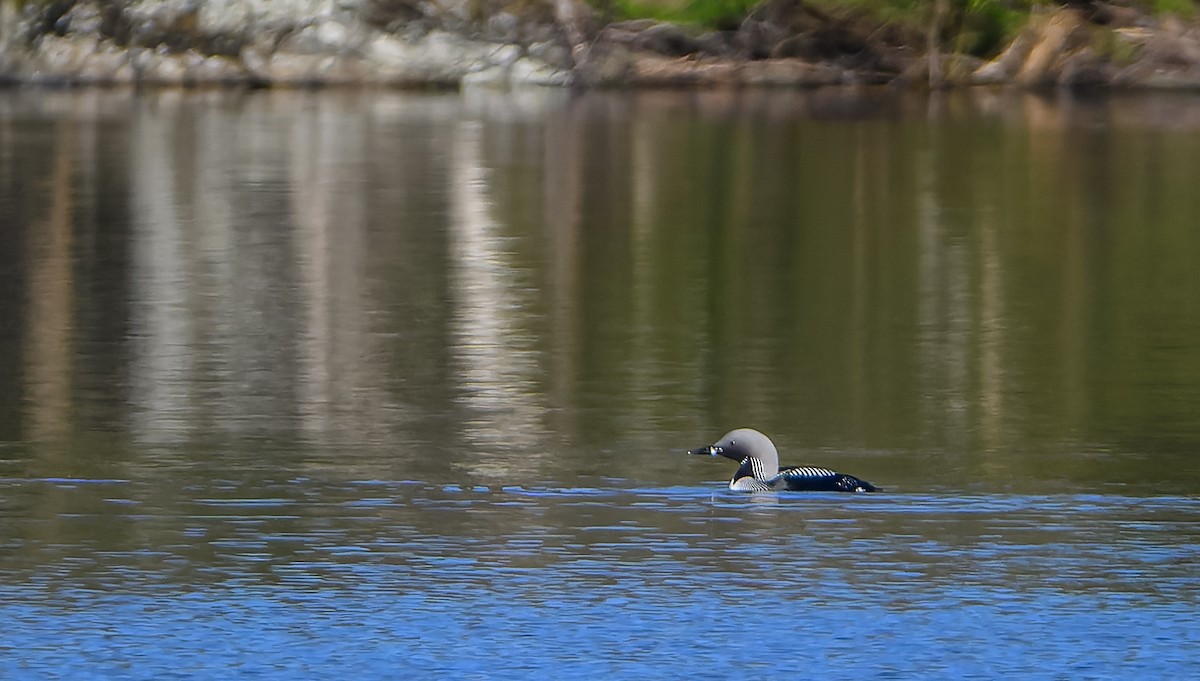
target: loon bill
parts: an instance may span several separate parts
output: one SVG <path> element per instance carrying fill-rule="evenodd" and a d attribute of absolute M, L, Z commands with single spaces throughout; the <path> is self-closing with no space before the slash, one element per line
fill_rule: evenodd
<path fill-rule="evenodd" d="M 767 436 L 755 429 L 741 428 L 729 432 L 714 444 L 690 450 L 688 454 L 722 456 L 739 462 L 739 467 L 730 481 L 729 488 L 735 491 L 764 491 L 781 490 L 804 491 L 875 492 L 880 490 L 870 483 L 856 477 L 820 467 L 802 466 L 779 467 L 777 448 Z"/>

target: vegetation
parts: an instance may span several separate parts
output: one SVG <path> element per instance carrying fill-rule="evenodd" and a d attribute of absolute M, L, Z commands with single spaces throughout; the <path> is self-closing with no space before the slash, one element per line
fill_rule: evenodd
<path fill-rule="evenodd" d="M 1197 5 L 1195 0 L 1152 0 L 1150 3 L 1152 11 L 1156 14 L 1171 14 L 1185 18 L 1194 18 L 1198 10 Z"/>
<path fill-rule="evenodd" d="M 733 29 L 759 4 L 758 0 L 601 0 L 601 4 L 609 5 L 603 8 L 611 11 L 618 17 L 624 19 L 649 18 L 716 29 Z"/>
<path fill-rule="evenodd" d="M 768 6 L 783 6 L 834 22 L 851 22 L 886 26 L 911 34 L 924 35 L 933 19 L 936 0 L 593 0 L 609 18 L 620 19 L 652 18 L 692 26 L 702 30 L 734 29 L 746 18 Z M 1027 22 L 1030 13 L 1040 7 L 1051 7 L 1062 4 L 1062 0 L 945 0 L 940 36 L 943 45 L 955 52 L 984 57 L 993 55 L 1010 42 Z M 1174 14 L 1188 19 L 1197 13 L 1197 0 L 1114 0 L 1111 4 L 1135 5 L 1159 14 Z"/>
<path fill-rule="evenodd" d="M 765 0 L 680 0 L 596 0 L 602 9 L 620 19 L 652 18 L 708 29 L 733 29 L 764 4 L 785 4 L 797 8 L 804 7 L 810 14 L 825 17 L 833 21 L 862 21 L 922 32 L 932 17 L 934 3 L 930 0 Z M 947 13 L 942 37 L 958 51 L 975 54 L 986 54 L 1009 40 L 1024 23 L 1032 6 L 1042 4 L 1049 4 L 1048 0 L 947 0 Z M 1191 4 L 1192 0 L 1156 0 L 1160 3 L 1180 3 Z"/>

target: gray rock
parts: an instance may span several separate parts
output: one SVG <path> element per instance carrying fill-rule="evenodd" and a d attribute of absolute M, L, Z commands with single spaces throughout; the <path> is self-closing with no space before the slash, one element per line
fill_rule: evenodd
<path fill-rule="evenodd" d="M 199 7 L 197 17 L 197 30 L 211 34 L 240 31 L 247 27 L 253 27 L 260 21 L 260 15 L 252 7 L 250 3 L 239 0 L 208 0 Z"/>
<path fill-rule="evenodd" d="M 744 81 L 748 84 L 764 86 L 806 86 L 833 85 L 852 82 L 854 81 L 846 70 L 827 64 L 811 64 L 797 60 L 761 60 L 746 65 L 743 75 Z"/>
<path fill-rule="evenodd" d="M 515 60 L 497 59 L 494 65 L 484 69 L 464 74 L 461 84 L 465 87 L 484 87 L 504 89 L 533 86 L 562 86 L 570 83 L 570 75 L 568 71 L 557 69 L 539 61 L 518 55 Z"/>
<path fill-rule="evenodd" d="M 635 34 L 652 28 L 659 23 L 652 19 L 637 19 L 610 23 L 605 29 L 606 32 Z"/>
<path fill-rule="evenodd" d="M 575 69 L 575 80 L 581 84 L 592 86 L 612 86 L 627 82 L 635 64 L 634 55 L 623 46 L 609 43 L 597 43 L 583 54 Z"/>
<path fill-rule="evenodd" d="M 759 60 L 769 58 L 776 45 L 788 36 L 786 32 L 778 26 L 767 22 L 747 19 L 740 26 L 735 37 L 735 44 L 745 57 L 752 60 Z"/>
<path fill-rule="evenodd" d="M 527 49 L 527 53 L 530 58 L 540 61 L 555 69 L 562 70 L 568 70 L 575 65 L 570 50 L 564 45 L 551 41 L 531 43 Z"/>
<path fill-rule="evenodd" d="M 401 84 L 408 83 L 421 83 L 449 85 L 458 84 L 468 74 L 490 68 L 497 65 L 492 58 L 494 46 L 476 42 L 443 31 L 435 31 L 418 41 L 407 41 L 381 34 L 367 45 L 365 53 L 373 69 L 373 79 L 380 82 Z"/>
<path fill-rule="evenodd" d="M 717 57 L 734 57 L 738 52 L 736 31 L 716 31 L 701 35 L 696 40 L 698 50 L 705 54 Z"/>
<path fill-rule="evenodd" d="M 510 66 L 521 58 L 521 49 L 515 45 L 507 44 L 495 48 L 487 57 L 487 61 L 492 64 L 504 67 Z"/>
<path fill-rule="evenodd" d="M 820 54 L 810 35 L 800 34 L 787 37 L 776 44 L 771 51 L 771 59 L 782 59 L 795 58 L 807 61 L 816 61 L 820 60 Z"/>
<path fill-rule="evenodd" d="M 1059 84 L 1075 88 L 1092 88 L 1107 85 L 1112 81 L 1113 72 L 1107 61 L 1101 58 L 1089 48 L 1084 48 L 1067 56 L 1062 63 L 1059 79 Z"/>
<path fill-rule="evenodd" d="M 535 59 L 523 58 L 512 64 L 510 78 L 513 86 L 565 86 L 571 84 L 571 75 L 568 70 L 557 68 Z"/>
<path fill-rule="evenodd" d="M 662 23 L 650 27 L 637 33 L 631 42 L 632 48 L 652 52 L 666 56 L 679 57 L 695 53 L 700 49 L 699 44 L 678 26 L 670 23 Z"/>
<path fill-rule="evenodd" d="M 490 16 L 487 20 L 485 34 L 486 39 L 492 41 L 513 43 L 517 42 L 520 34 L 520 24 L 517 16 L 505 11 L 501 11 Z"/>
<path fill-rule="evenodd" d="M 70 79 L 81 72 L 91 56 L 97 52 L 99 41 L 95 36 L 60 36 L 49 34 L 38 39 L 35 50 L 30 61 L 31 75 L 35 81 L 46 82 L 56 82 Z"/>
<path fill-rule="evenodd" d="M 311 55 L 339 55 L 361 51 L 367 39 L 362 31 L 332 18 L 322 18 L 284 38 L 276 48 L 280 51 Z"/>
<path fill-rule="evenodd" d="M 188 69 L 186 61 L 187 55 L 178 55 L 166 53 L 151 53 L 139 74 L 139 81 L 147 83 L 165 85 L 178 85 L 185 82 Z"/>
<path fill-rule="evenodd" d="M 399 30 L 402 26 L 425 17 L 425 7 L 427 3 L 420 0 L 363 0 L 358 8 L 358 15 L 364 23 L 391 32 Z"/>
<path fill-rule="evenodd" d="M 471 73 L 465 74 L 460 82 L 463 87 L 487 87 L 503 89 L 510 87 L 510 68 L 506 66 L 496 65 Z"/>
<path fill-rule="evenodd" d="M 78 33 L 99 36 L 101 28 L 104 22 L 103 12 L 97 2 L 81 2 L 72 6 L 59 22 L 64 25 L 64 33 Z"/>

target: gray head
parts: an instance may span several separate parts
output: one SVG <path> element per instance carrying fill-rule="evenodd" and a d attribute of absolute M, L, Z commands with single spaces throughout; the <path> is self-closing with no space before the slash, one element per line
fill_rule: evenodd
<path fill-rule="evenodd" d="M 756 430 L 748 428 L 741 428 L 729 432 L 712 445 L 691 450 L 689 454 L 700 455 L 722 456 L 744 464 L 749 459 L 750 467 L 754 478 L 763 480 L 775 477 L 779 471 L 778 454 L 775 446 L 767 436 Z"/>

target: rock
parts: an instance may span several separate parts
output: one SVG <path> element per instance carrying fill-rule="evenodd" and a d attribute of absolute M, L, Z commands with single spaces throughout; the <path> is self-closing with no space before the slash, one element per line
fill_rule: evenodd
<path fill-rule="evenodd" d="M 970 84 L 975 74 L 984 66 L 984 62 L 979 58 L 961 54 L 943 54 L 941 64 L 941 73 L 943 74 L 944 84 L 948 85 L 957 86 Z"/>
<path fill-rule="evenodd" d="M 1136 57 L 1119 66 L 1111 80 L 1118 86 L 1157 89 L 1200 89 L 1200 36 L 1194 28 L 1190 28 L 1175 20 L 1166 20 L 1155 30 L 1140 28 L 1121 29 L 1115 32 L 1121 39 L 1131 45 L 1136 52 Z"/>
<path fill-rule="evenodd" d="M 104 14 L 100 6 L 95 2 L 81 2 L 71 7 L 56 24 L 61 26 L 60 34 L 73 33 L 84 34 L 99 36 L 101 28 L 104 22 Z"/>
<path fill-rule="evenodd" d="M 187 66 L 184 62 L 185 55 L 175 55 L 167 53 L 150 53 L 153 55 L 148 58 L 139 72 L 138 77 L 140 82 L 162 85 L 178 85 L 184 83 L 187 70 Z"/>
<path fill-rule="evenodd" d="M 161 45 L 175 51 L 183 51 L 196 45 L 204 34 L 200 31 L 199 16 L 201 5 L 197 0 L 168 0 L 161 2 L 152 2 L 148 0 L 141 0 L 126 6 L 121 15 L 121 19 L 128 33 L 127 39 L 131 45 L 153 48 Z"/>
<path fill-rule="evenodd" d="M 638 62 L 627 48 L 620 45 L 602 42 L 594 45 L 581 55 L 582 59 L 577 56 L 575 71 L 576 82 L 582 85 L 603 87 L 617 85 L 626 83 Z"/>
<path fill-rule="evenodd" d="M 368 44 L 365 53 L 374 71 L 374 79 L 380 82 L 399 84 L 422 83 L 433 85 L 456 85 L 468 74 L 497 66 L 490 57 L 495 47 L 436 30 L 419 41 L 405 41 L 383 34 Z"/>
<path fill-rule="evenodd" d="M 518 18 L 514 15 L 505 11 L 501 11 L 489 16 L 486 22 L 485 38 L 490 41 L 512 43 L 517 42 L 520 34 L 520 26 Z"/>
<path fill-rule="evenodd" d="M 574 60 L 569 49 L 564 45 L 550 41 L 531 43 L 526 50 L 529 57 L 546 64 L 551 67 L 558 70 L 568 70 L 574 66 Z"/>
<path fill-rule="evenodd" d="M 210 34 L 241 31 L 245 27 L 258 23 L 258 15 L 253 12 L 249 3 L 241 2 L 234 0 L 208 0 L 199 7 L 197 18 L 197 27 L 199 31 Z"/>
<path fill-rule="evenodd" d="M 917 52 L 911 47 L 902 45 L 898 46 L 889 46 L 878 49 L 875 54 L 877 67 L 883 72 L 893 74 L 901 74 L 912 64 L 920 58 Z M 983 64 L 982 60 L 975 59 L 976 64 Z"/>
<path fill-rule="evenodd" d="M 598 31 L 596 14 L 592 7 L 582 0 L 550 0 L 553 4 L 553 17 L 555 22 L 562 27 L 572 58 L 573 65 L 577 65 L 585 58 L 588 51 L 588 47 L 596 38 Z"/>
<path fill-rule="evenodd" d="M 710 87 L 714 86 L 733 85 L 741 81 L 741 71 L 743 67 L 727 60 L 689 60 L 673 59 L 660 56 L 650 56 L 635 61 L 627 76 L 628 84 L 657 87 L 699 86 Z"/>
<path fill-rule="evenodd" d="M 208 56 L 195 66 L 191 74 L 194 81 L 198 83 L 209 83 L 232 84 L 247 82 L 247 73 L 239 61 L 223 56 Z"/>
<path fill-rule="evenodd" d="M 776 44 L 769 55 L 773 59 L 801 59 L 807 61 L 817 61 L 820 56 L 815 44 L 811 35 L 801 34 L 788 37 Z"/>
<path fill-rule="evenodd" d="M 289 53 L 276 53 L 256 73 L 270 83 L 297 86 L 328 85 L 360 83 L 368 79 L 370 75 L 359 59 L 331 55 L 309 55 Z"/>
<path fill-rule="evenodd" d="M 510 73 L 510 67 L 497 65 L 464 75 L 461 81 L 462 87 L 488 87 L 500 89 L 506 89 L 511 86 Z"/>
<path fill-rule="evenodd" d="M 570 72 L 554 68 L 525 56 L 510 63 L 497 65 L 478 71 L 466 74 L 462 80 L 463 87 L 487 87 L 505 89 L 516 87 L 539 86 L 562 86 L 570 83 Z"/>
<path fill-rule="evenodd" d="M 94 36 L 76 36 L 68 37 L 49 34 L 38 39 L 31 61 L 32 79 L 36 82 L 69 82 L 72 77 L 81 73 L 91 57 L 98 52 L 99 40 Z M 101 74 L 93 71 L 91 77 L 96 78 Z"/>
<path fill-rule="evenodd" d="M 1107 60 L 1102 58 L 1089 48 L 1085 47 L 1067 56 L 1063 61 L 1058 83 L 1075 89 L 1100 87 L 1110 83 L 1113 75 Z"/>
<path fill-rule="evenodd" d="M 1142 59 L 1163 68 L 1200 66 L 1200 43 L 1195 34 L 1190 33 L 1177 19 L 1167 19 L 1162 24 L 1159 31 L 1155 33 L 1154 39 L 1146 42 L 1141 55 Z"/>
<path fill-rule="evenodd" d="M 97 51 L 90 56 L 80 72 L 80 79 L 82 83 L 105 84 L 132 84 L 135 80 L 135 74 L 127 51 L 119 48 L 111 43 L 102 42 Z"/>
<path fill-rule="evenodd" d="M 318 20 L 283 39 L 276 49 L 280 51 L 311 55 L 339 55 L 362 50 L 366 36 L 360 31 L 332 18 Z"/>
<path fill-rule="evenodd" d="M 380 65 L 401 68 L 412 58 L 410 46 L 405 42 L 390 36 L 378 36 L 366 47 L 366 55 L 368 59 Z"/>
<path fill-rule="evenodd" d="M 787 37 L 783 29 L 771 23 L 750 19 L 743 21 L 735 36 L 735 44 L 745 57 L 752 60 L 768 59 L 778 43 Z"/>
<path fill-rule="evenodd" d="M 527 84 L 602 86 L 751 84 L 781 86 L 876 82 L 923 82 L 929 77 L 923 39 L 913 28 L 881 26 L 858 15 L 833 15 L 798 0 L 765 0 L 734 30 L 697 35 L 685 27 L 649 20 L 618 22 L 600 30 L 595 10 L 583 0 L 0 0 L 0 82 L 149 82 L 180 85 L 215 82 L 303 84 L 366 83 L 515 87 Z M 1194 88 L 1200 86 L 1200 25 L 1194 20 L 1152 16 L 1123 1 L 1079 0 L 1049 15 L 1039 15 L 996 59 L 984 64 L 962 54 L 943 54 L 937 63 L 951 84 L 1017 83 L 1026 86 Z"/>
<path fill-rule="evenodd" d="M 571 84 L 571 73 L 567 70 L 558 68 L 535 59 L 521 58 L 512 65 L 510 78 L 513 86 L 565 86 Z"/>
<path fill-rule="evenodd" d="M 639 19 L 637 20 L 631 20 L 614 22 L 605 27 L 604 32 L 614 34 L 629 34 L 634 35 L 650 29 L 659 23 L 652 19 Z"/>
<path fill-rule="evenodd" d="M 845 70 L 828 64 L 814 64 L 792 59 L 754 61 L 745 66 L 742 82 L 753 85 L 768 86 L 808 86 L 831 85 L 853 82 Z"/>
<path fill-rule="evenodd" d="M 1132 27 L 1137 23 L 1141 16 L 1137 9 L 1130 7 L 1122 7 L 1103 2 L 1096 1 L 1091 3 L 1092 11 L 1090 19 L 1092 23 L 1108 26 L 1114 28 L 1121 28 Z"/>
<path fill-rule="evenodd" d="M 716 57 L 734 57 L 738 51 L 736 35 L 736 31 L 716 31 L 703 34 L 696 39 L 697 49 L 704 54 Z"/>
<path fill-rule="evenodd" d="M 495 48 L 487 58 L 488 63 L 507 68 L 522 57 L 521 51 L 516 45 L 506 44 Z"/>
<path fill-rule="evenodd" d="M 423 18 L 425 14 L 424 7 L 425 3 L 421 0 L 363 0 L 358 9 L 358 15 L 365 24 L 393 33 L 406 24 Z"/>
<path fill-rule="evenodd" d="M 631 44 L 634 49 L 652 52 L 666 56 L 679 57 L 695 53 L 699 50 L 699 44 L 684 32 L 679 26 L 669 23 L 662 23 L 650 27 L 636 34 Z"/>

